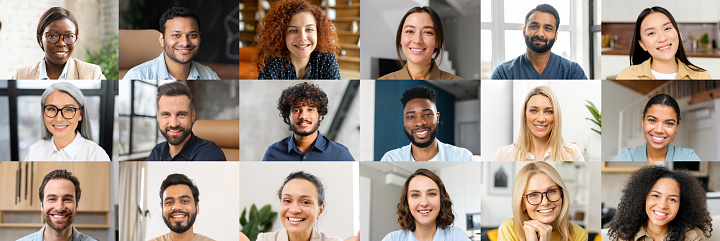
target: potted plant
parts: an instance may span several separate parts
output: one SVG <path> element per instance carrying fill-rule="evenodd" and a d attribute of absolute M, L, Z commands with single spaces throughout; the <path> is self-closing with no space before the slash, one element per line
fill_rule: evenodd
<path fill-rule="evenodd" d="M 272 229 L 273 222 L 278 212 L 273 212 L 270 205 L 268 204 L 264 206 L 259 210 L 257 209 L 255 204 L 252 204 L 250 208 L 249 215 L 247 211 L 247 207 L 243 209 L 239 222 L 242 227 L 242 232 L 248 237 L 250 241 L 255 241 L 259 233 L 264 232 L 270 232 Z M 246 220 L 246 214 L 248 215 Z"/>

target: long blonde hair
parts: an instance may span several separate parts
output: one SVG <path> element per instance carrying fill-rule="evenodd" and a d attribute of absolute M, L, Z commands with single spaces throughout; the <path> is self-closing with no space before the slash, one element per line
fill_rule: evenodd
<path fill-rule="evenodd" d="M 524 221 L 532 220 L 525 210 L 526 202 L 523 202 L 523 197 L 525 190 L 528 185 L 530 177 L 539 173 L 544 173 L 562 189 L 562 198 L 563 202 L 561 211 L 559 215 L 552 223 L 553 230 L 557 230 L 560 235 L 562 241 L 570 241 L 573 228 L 569 220 L 569 196 L 568 191 L 562 179 L 557 171 L 550 165 L 544 162 L 532 162 L 524 166 L 517 175 L 515 181 L 512 200 L 514 228 L 517 235 L 520 241 L 526 241 L 523 227 Z"/>
<path fill-rule="evenodd" d="M 533 144 L 532 134 L 527 123 L 527 106 L 529 101 L 532 96 L 539 95 L 547 97 L 551 102 L 553 107 L 554 119 L 552 129 L 549 135 L 548 144 L 551 151 L 550 156 L 552 161 L 572 161 L 573 151 L 569 148 L 563 145 L 564 142 L 562 138 L 562 120 L 560 106 L 555 94 L 548 86 L 540 86 L 533 89 L 527 94 L 521 113 L 521 127 L 516 146 L 515 161 L 524 161 L 530 152 L 530 149 Z M 537 157 L 539 161 L 544 157 Z"/>

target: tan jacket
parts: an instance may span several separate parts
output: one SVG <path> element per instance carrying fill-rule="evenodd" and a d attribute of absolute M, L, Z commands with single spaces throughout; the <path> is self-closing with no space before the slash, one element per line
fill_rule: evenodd
<path fill-rule="evenodd" d="M 630 66 L 621 71 L 616 78 L 618 80 L 626 80 L 639 79 L 644 80 L 657 79 L 651 72 L 651 62 L 652 58 L 651 58 L 638 65 Z M 676 75 L 676 79 L 711 79 L 710 75 L 705 71 L 697 71 L 692 69 L 688 66 L 683 63 L 676 58 L 676 62 L 678 63 L 678 71 Z"/>
<path fill-rule="evenodd" d="M 429 80 L 463 80 L 463 78 L 446 72 L 439 69 L 433 61 L 432 64 Z M 379 80 L 410 80 L 412 79 L 409 73 L 407 67 L 407 63 L 402 69 L 385 75 L 379 78 Z"/>
<path fill-rule="evenodd" d="M 68 66 L 67 71 L 67 80 L 92 80 L 105 79 L 105 77 L 102 73 L 101 68 L 97 65 L 84 62 L 75 58 L 70 58 L 67 62 Z M 36 64 L 22 67 L 17 69 L 11 78 L 11 79 L 32 80 L 37 80 L 40 78 L 41 66 L 41 61 Z"/>
<path fill-rule="evenodd" d="M 684 241 L 703 241 L 706 239 L 702 230 L 696 227 L 694 228 L 689 230 L 685 232 L 685 237 Z M 633 240 L 634 241 L 652 241 L 653 239 L 647 232 L 645 228 L 646 227 L 641 227 L 639 231 L 636 234 Z"/>

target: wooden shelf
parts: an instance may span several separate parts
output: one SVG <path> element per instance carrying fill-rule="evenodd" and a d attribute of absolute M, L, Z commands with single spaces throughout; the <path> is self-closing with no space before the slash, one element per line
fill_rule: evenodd
<path fill-rule="evenodd" d="M 360 62 L 360 58 L 358 57 L 344 56 L 340 56 L 336 58 L 339 60 L 337 61 L 342 61 L 358 63 Z"/>
<path fill-rule="evenodd" d="M 334 21 L 340 21 L 349 22 L 356 21 L 360 21 L 360 17 L 337 17 Z"/>
<path fill-rule="evenodd" d="M 340 42 L 340 47 L 343 49 L 349 50 L 360 49 L 360 47 L 355 44 L 341 43 Z"/>
<path fill-rule="evenodd" d="M 337 31 L 338 35 L 355 36 L 359 36 L 360 34 L 359 32 L 345 31 Z"/>

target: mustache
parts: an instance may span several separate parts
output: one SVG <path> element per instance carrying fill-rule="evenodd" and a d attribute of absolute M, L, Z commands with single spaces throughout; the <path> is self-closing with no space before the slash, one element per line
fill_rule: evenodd
<path fill-rule="evenodd" d="M 529 39 L 532 41 L 537 41 L 535 40 L 543 41 L 547 42 L 547 38 L 543 38 L 536 36 L 534 36 Z"/>
<path fill-rule="evenodd" d="M 185 130 L 185 128 L 181 126 L 171 127 L 172 126 L 167 126 L 165 129 L 166 133 L 167 132 L 171 130 L 176 130 L 184 132 Z"/>
<path fill-rule="evenodd" d="M 175 214 L 183 214 L 187 216 L 188 217 L 190 216 L 188 212 L 177 210 L 179 211 L 170 212 L 172 213 L 168 214 L 168 218 L 172 217 Z"/>
<path fill-rule="evenodd" d="M 412 132 L 425 131 L 430 131 L 431 129 L 427 127 L 420 127 L 422 128 L 417 128 L 412 130 Z"/>
<path fill-rule="evenodd" d="M 299 126 L 303 123 L 312 124 L 312 121 L 306 120 L 298 122 L 294 125 Z"/>

